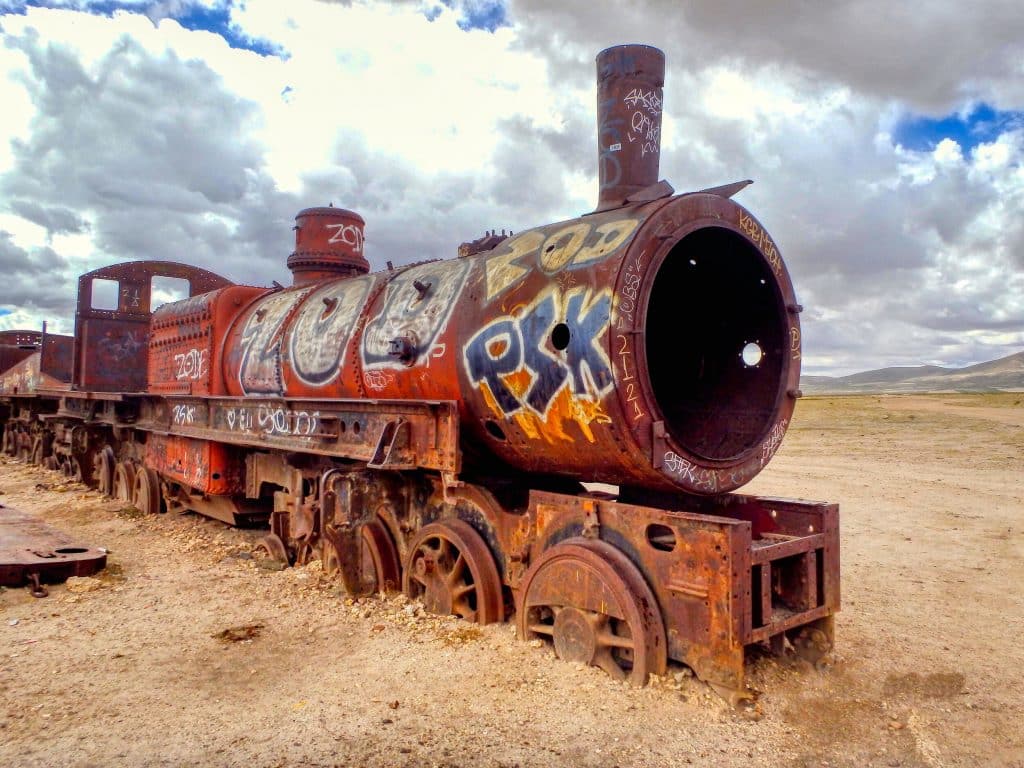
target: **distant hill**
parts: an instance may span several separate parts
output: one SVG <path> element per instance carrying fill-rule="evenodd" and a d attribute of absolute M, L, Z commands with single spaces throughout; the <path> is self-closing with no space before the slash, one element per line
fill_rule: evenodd
<path fill-rule="evenodd" d="M 806 394 L 900 393 L 907 392 L 1024 390 L 1024 351 L 999 359 L 962 368 L 945 368 L 937 366 L 891 367 L 838 377 L 820 376 L 802 376 L 801 389 Z"/>

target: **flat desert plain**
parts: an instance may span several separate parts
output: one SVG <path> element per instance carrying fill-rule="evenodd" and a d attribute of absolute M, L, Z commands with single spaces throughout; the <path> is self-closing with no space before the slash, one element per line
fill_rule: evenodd
<path fill-rule="evenodd" d="M 269 571 L 250 555 L 257 535 L 189 515 L 142 516 L 79 486 L 64 486 L 56 474 L 4 459 L 0 467 L 0 502 L 33 512 L 83 541 L 110 549 L 109 567 L 95 579 L 52 588 L 49 598 L 33 599 L 23 588 L 0 591 L 0 765 L 429 766 L 987 766 L 1024 767 L 1024 394 L 809 398 L 802 401 L 780 453 L 746 491 L 839 502 L 841 506 L 843 611 L 837 618 L 837 647 L 819 668 L 755 653 L 747 661 L 748 680 L 759 696 L 754 706 L 732 709 L 679 666 L 643 690 L 611 682 L 601 671 L 558 661 L 549 649 L 518 643 L 510 625 L 480 627 L 427 615 L 399 597 L 352 602 L 313 566 Z"/>

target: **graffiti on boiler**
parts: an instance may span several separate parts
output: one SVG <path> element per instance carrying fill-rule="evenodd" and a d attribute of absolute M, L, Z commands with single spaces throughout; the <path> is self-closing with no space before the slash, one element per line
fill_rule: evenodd
<path fill-rule="evenodd" d="M 575 421 L 590 442 L 594 439 L 589 424 L 593 421 L 608 422 L 599 401 L 613 388 L 613 374 L 610 362 L 599 343 L 608 328 L 611 308 L 611 293 L 607 289 L 596 293 L 591 288 L 577 287 L 563 294 L 557 289 L 550 290 L 515 315 L 499 317 L 477 332 L 463 348 L 464 364 L 470 383 L 479 388 L 494 413 L 503 418 L 513 417 L 530 437 L 570 439 L 561 427 L 561 420 Z"/>

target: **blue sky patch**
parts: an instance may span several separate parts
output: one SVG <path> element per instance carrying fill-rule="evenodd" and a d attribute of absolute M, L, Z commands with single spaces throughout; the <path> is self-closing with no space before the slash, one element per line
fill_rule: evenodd
<path fill-rule="evenodd" d="M 280 55 L 283 51 L 266 40 L 252 39 L 240 34 L 239 30 L 230 24 L 230 3 L 222 7 L 209 8 L 199 5 L 191 5 L 183 14 L 170 16 L 186 29 L 208 31 L 223 37 L 232 48 L 250 50 L 262 56 Z"/>
<path fill-rule="evenodd" d="M 500 27 L 509 25 L 506 6 L 504 0 L 464 0 L 460 2 L 456 0 L 440 0 L 444 5 L 461 13 L 461 17 L 457 23 L 460 29 L 467 31 L 474 29 L 482 29 L 493 33 Z M 427 19 L 431 22 L 439 16 L 440 10 L 436 7 L 425 12 Z"/>
<path fill-rule="evenodd" d="M 908 116 L 895 127 L 894 140 L 906 148 L 919 151 L 932 151 L 945 137 L 956 141 L 965 153 L 982 143 L 990 142 L 1006 131 L 1024 127 L 1024 112 L 996 110 L 985 103 L 975 105 L 967 115 L 955 113 L 941 118 L 933 118 L 921 116 Z"/>
<path fill-rule="evenodd" d="M 147 15 L 155 21 L 165 17 L 174 19 L 185 28 L 194 31 L 206 31 L 222 36 L 231 48 L 253 51 L 262 56 L 279 56 L 283 54 L 282 49 L 265 40 L 249 38 L 240 33 L 239 29 L 230 23 L 230 9 L 233 3 L 227 2 L 216 7 L 209 7 L 196 3 L 187 4 L 176 14 L 162 13 L 158 3 L 145 4 L 114 0 L 85 0 L 71 7 L 96 15 L 110 17 L 118 10 Z M 56 8 L 69 8 L 56 0 L 28 0 L 13 11 L 24 15 L 27 7 Z"/>

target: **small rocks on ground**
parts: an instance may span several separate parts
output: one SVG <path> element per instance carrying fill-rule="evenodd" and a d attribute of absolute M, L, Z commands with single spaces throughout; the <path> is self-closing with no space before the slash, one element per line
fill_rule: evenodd
<path fill-rule="evenodd" d="M 99 579 L 91 577 L 76 577 L 72 576 L 67 579 L 66 586 L 69 592 L 77 594 L 85 593 L 97 590 L 103 587 L 103 583 Z"/>

